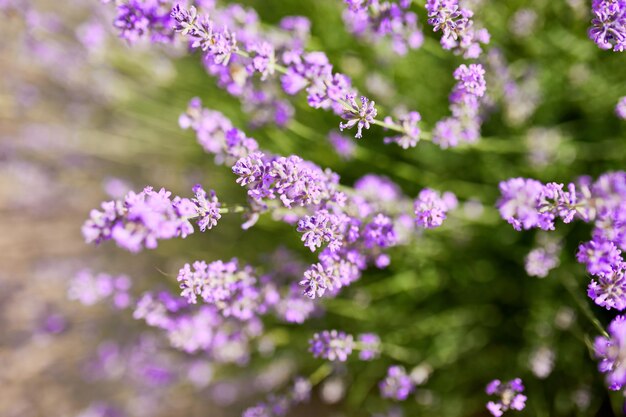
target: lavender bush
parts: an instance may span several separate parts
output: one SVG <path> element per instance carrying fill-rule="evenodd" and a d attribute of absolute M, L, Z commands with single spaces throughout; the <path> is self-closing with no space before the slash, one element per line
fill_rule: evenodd
<path fill-rule="evenodd" d="M 626 2 L 618 0 L 539 2 L 472 0 L 330 0 L 326 1 L 116 0 L 75 4 L 76 13 L 47 8 L 46 1 L 3 0 L 0 7 L 12 29 L 7 56 L 24 57 L 7 63 L 12 127 L 2 144 L 2 182 L 14 187 L 1 196 L 5 213 L 38 219 L 56 211 L 69 220 L 73 233 L 56 235 L 35 220 L 22 235 L 28 249 L 50 232 L 54 242 L 22 264 L 34 265 L 16 282 L 6 277 L 8 297 L 23 300 L 43 260 L 63 296 L 52 301 L 39 294 L 22 306 L 35 318 L 24 321 L 2 297 L 2 321 L 18 323 L 7 331 L 7 344 L 17 358 L 21 346 L 46 346 L 48 355 L 68 344 L 77 353 L 44 368 L 69 390 L 56 410 L 42 399 L 34 407 L 20 389 L 0 397 L 0 415 L 39 415 L 114 416 L 201 415 L 259 417 L 338 415 L 352 416 L 473 415 L 622 415 L 626 382 L 624 326 L 626 303 L 626 147 L 626 64 Z M 55 254 L 50 248 L 79 240 L 77 253 Z M 48 118 L 68 128 L 53 142 Z M 48 124 L 33 132 L 32 121 L 41 113 Z M 21 368 L 9 372 L 17 387 Z"/>

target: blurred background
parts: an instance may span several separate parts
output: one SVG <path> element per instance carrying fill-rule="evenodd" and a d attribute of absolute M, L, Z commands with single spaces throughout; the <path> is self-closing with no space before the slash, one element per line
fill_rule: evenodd
<path fill-rule="evenodd" d="M 623 395 L 609 394 L 586 345 L 596 334 L 591 317 L 607 324 L 613 316 L 593 305 L 584 295 L 589 278 L 574 258 L 578 243 L 590 234 L 586 224 L 571 224 L 552 233 L 536 232 L 518 233 L 500 219 L 494 207 L 500 181 L 517 175 L 562 182 L 626 167 L 626 124 L 614 115 L 615 103 L 626 94 L 625 54 L 602 51 L 586 37 L 590 5 L 584 1 L 472 0 L 476 20 L 491 32 L 492 42 L 482 59 L 487 68 L 490 102 L 479 144 L 444 150 L 425 142 L 410 151 L 382 144 L 383 131 L 372 129 L 364 140 L 351 140 L 350 151 L 340 156 L 327 137 L 339 125 L 335 115 L 309 109 L 302 97 L 294 99 L 295 118 L 286 128 L 250 126 L 251 115 L 216 85 L 195 56 L 187 54 L 184 45 L 125 44 L 112 28 L 114 6 L 88 0 L 0 0 L 0 279 L 0 416 L 230 416 L 285 385 L 293 374 L 311 374 L 321 364 L 308 353 L 307 340 L 315 330 L 337 328 L 353 333 L 375 331 L 397 352 L 365 366 L 350 362 L 338 366 L 314 391 L 312 402 L 292 412 L 294 416 L 425 415 L 486 416 L 484 387 L 491 379 L 522 377 L 527 385 L 528 407 L 519 416 L 607 416 L 621 413 Z M 157 250 L 132 255 L 107 244 L 97 248 L 85 244 L 79 229 L 91 210 L 102 202 L 151 185 L 185 195 L 195 182 L 209 183 L 223 201 L 244 201 L 245 193 L 234 185 L 228 167 L 216 166 L 197 144 L 191 132 L 178 128 L 178 118 L 194 95 L 230 118 L 266 149 L 285 155 L 296 153 L 338 173 L 347 186 L 368 172 L 388 176 L 410 197 L 426 186 L 455 192 L 463 204 L 442 229 L 408 247 L 394 249 L 389 270 L 368 270 L 361 281 L 323 304 L 324 313 L 302 325 L 267 324 L 282 341 L 258 351 L 245 366 L 217 366 L 200 357 L 190 357 L 170 348 L 157 332 L 106 305 L 87 306 L 68 299 L 68 283 L 83 269 L 131 277 L 133 294 L 157 286 L 176 288 L 176 273 L 181 264 L 197 259 L 238 259 L 270 268 L 282 262 L 271 254 L 282 246 L 290 249 L 289 261 L 311 260 L 292 227 L 265 219 L 245 233 L 238 218 L 225 217 L 215 231 L 183 240 L 164 241 Z M 448 114 L 448 94 L 454 83 L 451 73 L 463 60 L 443 50 L 427 26 L 424 47 L 399 58 L 385 44 L 374 46 L 347 33 L 342 23 L 342 0 L 246 0 L 239 3 L 255 8 L 264 23 L 274 24 L 287 15 L 305 15 L 313 21 L 309 49 L 325 51 L 338 70 L 351 76 L 358 87 L 386 108 L 419 109 L 426 127 Z M 377 384 L 389 365 L 400 361 L 422 381 L 413 398 L 396 408 L 377 396 Z M 560 265 L 545 280 L 527 276 L 523 259 L 533 247 L 547 242 L 561 248 Z M 422 27 L 426 26 L 423 8 L 416 8 Z"/>

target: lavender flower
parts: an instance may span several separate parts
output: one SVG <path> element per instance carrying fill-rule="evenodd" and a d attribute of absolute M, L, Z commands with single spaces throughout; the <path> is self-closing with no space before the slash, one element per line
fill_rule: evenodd
<path fill-rule="evenodd" d="M 486 29 L 476 29 L 472 20 L 473 12 L 467 9 L 460 7 L 458 0 L 427 0 L 426 5 L 426 9 L 428 13 L 428 23 L 433 26 L 433 32 L 442 31 L 441 45 L 444 49 L 451 50 L 458 54 L 462 53 L 465 58 L 470 59 L 474 59 L 479 57 L 482 51 L 481 44 L 488 44 L 490 40 L 490 35 Z"/>
<path fill-rule="evenodd" d="M 490 382 L 486 388 L 486 393 L 489 395 L 495 395 L 499 397 L 498 402 L 490 401 L 487 404 L 487 408 L 492 415 L 496 417 L 500 417 L 505 412 L 510 409 L 517 410 L 519 411 L 524 409 L 527 397 L 522 394 L 524 387 L 521 378 L 517 378 L 505 383 L 503 383 L 497 379 Z"/>
<path fill-rule="evenodd" d="M 502 196 L 497 204 L 498 208 L 503 219 L 507 220 L 516 230 L 527 229 L 538 227 L 544 230 L 552 230 L 554 227 L 554 214 L 550 212 L 541 212 L 539 208 L 543 194 L 544 188 L 542 183 L 535 180 L 520 178 L 515 178 L 501 182 L 499 186 Z"/>
<path fill-rule="evenodd" d="M 233 167 L 233 172 L 238 176 L 237 183 L 248 188 L 248 196 L 261 204 L 265 200 L 279 200 L 287 208 L 294 206 L 309 206 L 330 198 L 334 194 L 337 178 L 333 173 L 323 171 L 317 166 L 294 155 L 287 157 L 266 158 L 261 152 L 255 152 L 239 160 Z"/>
<path fill-rule="evenodd" d="M 203 148 L 207 152 L 215 155 L 215 162 L 218 164 L 227 164 L 231 165 L 240 158 L 247 156 L 251 153 L 258 150 L 258 143 L 253 139 L 249 138 L 241 131 L 234 128 L 230 120 L 221 113 L 217 111 L 202 108 L 202 103 L 200 99 L 194 98 L 189 103 L 186 113 L 180 116 L 179 121 L 181 128 L 186 129 L 190 128 L 194 130 L 196 134 L 198 142 Z"/>
<path fill-rule="evenodd" d="M 401 148 L 406 149 L 411 148 L 416 146 L 420 139 L 421 130 L 418 125 L 421 120 L 421 116 L 418 112 L 412 111 L 399 118 L 399 124 L 402 128 L 403 134 L 397 136 L 384 138 L 384 143 L 397 143 Z M 388 124 L 394 123 L 391 117 L 387 117 L 384 121 Z"/>
<path fill-rule="evenodd" d="M 551 248 L 545 248 L 541 247 L 532 250 L 525 258 L 525 269 L 528 275 L 543 278 L 547 276 L 552 269 L 556 268 L 559 264 L 559 259 L 556 252 L 558 251 Z"/>
<path fill-rule="evenodd" d="M 168 12 L 162 8 L 162 2 L 158 0 L 125 0 L 117 6 L 117 14 L 113 25 L 119 30 L 120 37 L 130 43 L 134 43 L 143 38 L 149 36 L 152 42 L 168 42 L 172 40 L 173 30 L 173 24 Z"/>
<path fill-rule="evenodd" d="M 597 273 L 597 282 L 595 279 L 589 284 L 588 291 L 588 295 L 599 306 L 604 307 L 608 310 L 613 308 L 622 311 L 626 308 L 626 280 L 625 276 L 626 264 L 622 263 L 613 266 L 612 270 L 607 273 Z"/>
<path fill-rule="evenodd" d="M 278 317 L 289 323 L 296 323 L 301 324 L 311 316 L 315 312 L 316 308 L 314 301 L 309 298 L 302 297 L 302 292 L 297 284 L 292 284 L 287 295 L 278 302 L 274 308 Z"/>
<path fill-rule="evenodd" d="M 298 284 L 304 287 L 303 294 L 312 299 L 323 296 L 327 289 L 331 291 L 341 286 L 341 285 L 336 277 L 320 263 L 315 263 L 304 274 L 303 278 Z"/>
<path fill-rule="evenodd" d="M 615 112 L 617 116 L 621 119 L 626 120 L 626 96 L 620 98 L 615 108 Z"/>
<path fill-rule="evenodd" d="M 76 300 L 84 305 L 89 306 L 93 305 L 105 299 L 110 299 L 116 309 L 123 309 L 129 306 L 132 300 L 129 294 L 129 290 L 132 284 L 130 280 L 126 275 L 114 276 L 102 273 L 96 274 L 89 270 L 80 270 L 70 282 L 67 295 L 70 300 Z"/>
<path fill-rule="evenodd" d="M 331 251 L 337 251 L 342 245 L 343 230 L 347 220 L 347 216 L 336 215 L 329 213 L 326 209 L 316 211 L 313 216 L 306 216 L 299 221 L 297 230 L 303 234 L 302 240 L 309 249 L 313 251 L 322 246 L 323 243 L 327 243 Z"/>
<path fill-rule="evenodd" d="M 213 23 L 207 16 L 199 16 L 195 7 L 193 5 L 188 9 L 183 8 L 180 4 L 176 4 L 171 11 L 171 17 L 176 21 L 175 28 L 176 31 L 193 39 L 192 43 L 192 47 L 200 48 L 214 64 L 227 66 L 232 55 L 238 51 L 236 36 L 225 27 L 220 30 L 215 30 Z"/>
<path fill-rule="evenodd" d="M 199 183 L 193 187 L 193 191 L 196 197 L 192 199 L 196 206 L 196 210 L 198 218 L 197 222 L 199 227 L 202 232 L 217 225 L 218 220 L 221 218 L 220 209 L 221 204 L 220 204 L 214 191 L 210 190 L 207 199 L 207 193 Z"/>
<path fill-rule="evenodd" d="M 397 242 L 397 238 L 393 223 L 391 218 L 381 213 L 379 213 L 363 228 L 363 241 L 366 248 L 378 247 L 383 248 L 394 246 Z"/>
<path fill-rule="evenodd" d="M 262 302 L 260 292 L 256 287 L 257 279 L 249 265 L 240 269 L 237 259 L 228 262 L 216 261 L 209 264 L 203 261 L 195 261 L 193 265 L 187 264 L 179 271 L 178 278 L 182 291 L 181 295 L 186 298 L 189 303 L 195 304 L 199 295 L 205 303 L 215 305 L 222 314 L 226 317 L 232 316 L 240 320 L 249 320 L 254 317 Z"/>
<path fill-rule="evenodd" d="M 622 360 L 626 352 L 626 317 L 619 315 L 608 325 L 608 337 L 600 336 L 595 339 L 594 344 L 594 354 L 599 361 L 598 370 L 602 373 L 607 373 L 606 382 L 610 390 L 621 390 L 626 384 L 626 362 Z"/>
<path fill-rule="evenodd" d="M 391 1 L 369 0 L 360 1 L 344 0 L 348 7 L 343 16 L 345 22 L 351 32 L 358 36 L 367 38 L 377 42 L 387 37 L 391 38 L 394 52 L 400 55 L 405 55 L 409 49 L 417 49 L 423 44 L 423 35 L 417 24 L 417 14 L 408 11 L 411 2 L 403 1 Z"/>
<path fill-rule="evenodd" d="M 481 64 L 471 64 L 468 66 L 461 64 L 454 72 L 454 77 L 458 82 L 456 89 L 456 93 L 465 96 L 471 96 L 482 97 L 486 91 L 486 83 L 484 77 L 485 71 Z"/>
<path fill-rule="evenodd" d="M 379 383 L 382 398 L 390 398 L 399 401 L 403 401 L 407 399 L 409 395 L 415 390 L 415 384 L 407 374 L 405 368 L 401 366 L 390 366 L 388 369 L 386 378 Z"/>
<path fill-rule="evenodd" d="M 623 52 L 626 48 L 626 1 L 622 0 L 592 0 L 592 8 L 593 18 L 588 33 L 589 37 L 602 49 L 612 49 L 616 52 Z"/>
<path fill-rule="evenodd" d="M 427 188 L 421 191 L 414 203 L 415 221 L 418 226 L 430 229 L 440 227 L 446 218 L 446 213 L 456 206 L 456 199 L 452 193 L 445 193 L 443 197 L 437 191 Z"/>
<path fill-rule="evenodd" d="M 161 239 L 170 239 L 176 237 L 185 237 L 194 232 L 189 220 L 197 215 L 197 207 L 191 200 L 179 197 L 171 198 L 171 192 L 162 189 L 158 192 L 153 191 L 152 187 L 146 187 L 143 191 L 137 194 L 133 192 L 128 193 L 123 201 L 113 201 L 102 203 L 102 211 L 92 210 L 89 218 L 82 227 L 83 234 L 87 243 L 99 243 L 103 241 L 112 239 L 121 247 L 132 252 L 138 252 L 144 247 L 151 249 L 157 248 L 157 241 Z"/>
<path fill-rule="evenodd" d="M 353 337 L 343 332 L 335 330 L 325 331 L 319 333 L 315 333 L 312 339 L 309 340 L 310 347 L 310 351 L 316 359 L 320 357 L 331 361 L 339 361 L 344 362 L 352 352 L 354 345 Z"/>
<path fill-rule="evenodd" d="M 444 149 L 457 146 L 461 142 L 473 143 L 479 139 L 481 120 L 479 113 L 481 99 L 486 93 L 485 69 L 479 64 L 472 64 L 468 66 L 463 64 L 455 70 L 454 77 L 457 81 L 449 98 L 452 116 L 438 122 L 433 131 L 433 143 L 437 144 Z"/>
<path fill-rule="evenodd" d="M 613 242 L 601 240 L 592 240 L 579 246 L 579 250 L 577 254 L 577 262 L 586 264 L 588 272 L 593 275 L 605 274 L 609 274 L 613 271 L 614 267 L 622 263 L 621 251 L 617 248 Z"/>
<path fill-rule="evenodd" d="M 353 158 L 356 150 L 356 147 L 352 139 L 333 131 L 329 133 L 328 138 L 329 142 L 331 143 L 338 155 L 344 159 L 348 160 Z"/>
<path fill-rule="evenodd" d="M 357 138 L 362 138 L 362 128 L 369 129 L 377 114 L 374 101 L 370 101 L 367 97 L 361 96 L 361 106 L 358 105 L 353 94 L 348 94 L 345 98 L 349 107 L 346 108 L 342 116 L 348 122 L 344 123 L 340 123 L 340 128 L 342 131 L 357 126 L 357 132 L 355 136 Z"/>
<path fill-rule="evenodd" d="M 359 359 L 366 361 L 370 361 L 376 359 L 380 355 L 381 347 L 381 343 L 380 339 L 376 334 L 370 333 L 365 333 L 359 335 L 357 339 L 360 352 L 359 353 Z"/>

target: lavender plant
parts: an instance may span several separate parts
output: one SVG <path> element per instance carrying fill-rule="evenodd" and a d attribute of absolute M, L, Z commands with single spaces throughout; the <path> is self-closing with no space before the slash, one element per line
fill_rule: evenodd
<path fill-rule="evenodd" d="M 100 205 L 91 194 L 81 233 L 93 254 L 69 280 L 65 294 L 80 311 L 99 311 L 105 319 L 73 321 L 52 312 L 37 327 L 40 333 L 62 335 L 83 324 L 95 332 L 91 354 L 80 356 L 82 379 L 96 387 L 117 385 L 118 395 L 91 395 L 80 416 L 199 414 L 258 416 L 314 415 L 395 416 L 425 414 L 466 416 L 478 414 L 606 415 L 624 406 L 621 334 L 626 300 L 626 178 L 623 147 L 625 109 L 623 64 L 625 3 L 615 0 L 550 5 L 460 0 L 337 0 L 330 2 L 285 1 L 281 2 L 195 0 L 105 0 L 75 35 L 85 51 L 107 55 L 108 69 L 138 79 L 128 101 L 113 100 L 120 123 L 110 124 L 128 135 L 126 158 L 108 151 L 106 143 L 91 148 L 95 156 L 107 155 L 117 178 L 106 177 L 102 193 L 110 195 Z M 0 7 L 24 20 L 27 47 L 37 39 L 38 26 L 56 26 L 9 0 Z M 169 84 L 156 86 L 139 63 L 146 54 L 163 60 L 176 74 Z M 159 409 L 156 404 L 178 396 L 185 398 Z M 24 151 L 16 146 L 2 152 L 12 156 Z M 89 166 L 79 157 L 68 163 Z"/>

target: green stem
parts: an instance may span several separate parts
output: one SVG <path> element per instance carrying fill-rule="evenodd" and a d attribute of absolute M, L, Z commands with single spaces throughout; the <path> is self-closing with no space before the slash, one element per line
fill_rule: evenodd
<path fill-rule="evenodd" d="M 317 370 L 313 372 L 309 378 L 309 382 L 310 382 L 312 386 L 314 386 L 318 384 L 328 376 L 332 372 L 332 368 L 330 364 L 328 363 L 323 363 Z"/>

